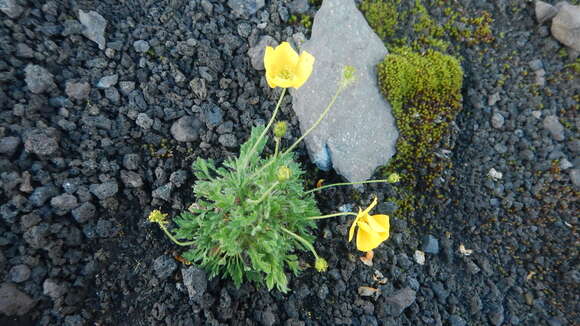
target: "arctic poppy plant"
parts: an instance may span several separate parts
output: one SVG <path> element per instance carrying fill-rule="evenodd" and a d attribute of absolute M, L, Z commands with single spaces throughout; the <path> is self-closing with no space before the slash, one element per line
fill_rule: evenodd
<path fill-rule="evenodd" d="M 264 64 L 266 71 L 266 77 L 268 84 L 272 88 L 278 87 L 285 88 L 289 87 L 298 88 L 304 84 L 310 76 L 312 72 L 315 59 L 310 53 L 303 51 L 300 55 L 292 48 L 288 42 L 283 42 L 275 48 L 267 46 L 264 57 Z"/>
<path fill-rule="evenodd" d="M 369 215 L 369 212 L 377 205 L 377 199 L 375 198 L 371 204 L 363 211 L 359 209 L 359 211 L 349 230 L 349 241 L 351 241 L 354 235 L 355 228 L 358 226 L 356 245 L 358 250 L 365 252 L 371 251 L 380 245 L 384 241 L 388 239 L 390 227 L 388 215 Z"/>

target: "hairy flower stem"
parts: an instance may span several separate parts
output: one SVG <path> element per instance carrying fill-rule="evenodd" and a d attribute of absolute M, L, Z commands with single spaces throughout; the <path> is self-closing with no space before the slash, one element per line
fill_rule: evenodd
<path fill-rule="evenodd" d="M 279 150 L 281 139 L 277 137 L 275 137 L 275 148 L 274 157 L 277 158 L 279 151 Z"/>
<path fill-rule="evenodd" d="M 246 157 L 246 158 L 243 164 L 244 169 L 247 165 L 251 157 L 253 157 L 255 151 L 256 151 L 257 147 L 261 141 L 266 135 L 271 126 L 274 122 L 280 107 L 283 99 L 286 92 L 286 88 L 283 88 L 276 106 L 274 110 L 271 118 L 266 127 L 255 143 Z"/>
<path fill-rule="evenodd" d="M 325 109 L 318 119 L 301 137 L 284 152 L 284 154 L 291 152 L 297 146 L 298 146 L 301 141 L 311 132 L 319 125 L 329 112 L 331 108 L 340 94 L 346 87 L 347 86 L 342 83 L 341 84 Z"/>
<path fill-rule="evenodd" d="M 196 243 L 195 242 L 195 241 L 182 242 L 176 239 L 168 230 L 164 224 L 160 223 L 157 224 L 160 226 L 160 227 L 171 240 L 176 244 L 180 246 L 190 246 Z"/>
<path fill-rule="evenodd" d="M 312 220 L 316 220 L 334 217 L 348 215 L 357 216 L 357 214 L 352 212 L 338 212 L 340 213 L 335 213 L 326 215 L 310 217 L 309 217 L 305 219 Z"/>
<path fill-rule="evenodd" d="M 258 200 L 248 200 L 248 202 L 250 202 L 254 204 L 257 204 L 261 202 L 269 196 L 277 185 L 281 184 L 279 183 L 281 182 L 277 181 L 263 194 Z"/>
<path fill-rule="evenodd" d="M 309 190 L 304 193 L 307 194 L 325 189 L 336 186 L 356 185 L 359 184 L 380 183 L 386 183 L 389 181 L 386 179 L 382 179 L 378 180 L 372 180 L 357 182 L 352 182 L 338 183 L 327 185 Z"/>
<path fill-rule="evenodd" d="M 319 257 L 312 244 L 310 243 L 306 240 L 295 233 L 283 227 L 281 229 L 285 232 L 293 237 L 300 242 L 308 249 L 312 252 L 316 259 L 319 259 Z"/>

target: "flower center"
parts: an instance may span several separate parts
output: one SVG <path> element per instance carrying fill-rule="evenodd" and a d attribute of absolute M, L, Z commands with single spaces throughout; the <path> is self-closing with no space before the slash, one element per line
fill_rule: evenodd
<path fill-rule="evenodd" d="M 279 73 L 279 77 L 283 79 L 287 80 L 291 79 L 293 74 L 292 73 L 291 69 L 288 68 L 288 67 L 284 67 Z"/>

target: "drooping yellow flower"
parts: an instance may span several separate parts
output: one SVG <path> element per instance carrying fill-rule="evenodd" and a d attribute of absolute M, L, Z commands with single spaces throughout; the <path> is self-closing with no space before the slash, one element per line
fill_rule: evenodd
<path fill-rule="evenodd" d="M 300 55 L 292 48 L 288 42 L 283 42 L 275 48 L 267 46 L 264 57 L 264 64 L 266 71 L 266 77 L 268 84 L 271 88 L 279 87 L 286 88 L 291 87 L 298 88 L 302 86 L 310 76 L 312 72 L 315 59 L 310 53 L 303 51 Z"/>
<path fill-rule="evenodd" d="M 388 239 L 390 230 L 389 217 L 388 215 L 369 215 L 370 210 L 375 207 L 377 203 L 376 197 L 371 204 L 363 211 L 359 210 L 358 214 L 350 228 L 349 233 L 349 241 L 352 240 L 356 226 L 358 226 L 356 245 L 358 250 L 365 252 L 372 250 L 379 246 L 382 242 Z"/>

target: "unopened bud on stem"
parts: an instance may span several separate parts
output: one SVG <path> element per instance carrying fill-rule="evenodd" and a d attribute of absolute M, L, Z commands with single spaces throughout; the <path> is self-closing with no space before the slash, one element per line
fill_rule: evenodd
<path fill-rule="evenodd" d="M 284 121 L 279 121 L 281 122 L 277 122 L 274 126 L 273 132 L 275 137 L 279 138 L 283 138 L 285 136 L 287 129 L 287 123 Z"/>
<path fill-rule="evenodd" d="M 290 179 L 291 175 L 291 171 L 288 167 L 284 166 L 282 166 L 278 168 L 277 174 L 277 178 L 280 183 L 284 182 Z"/>

